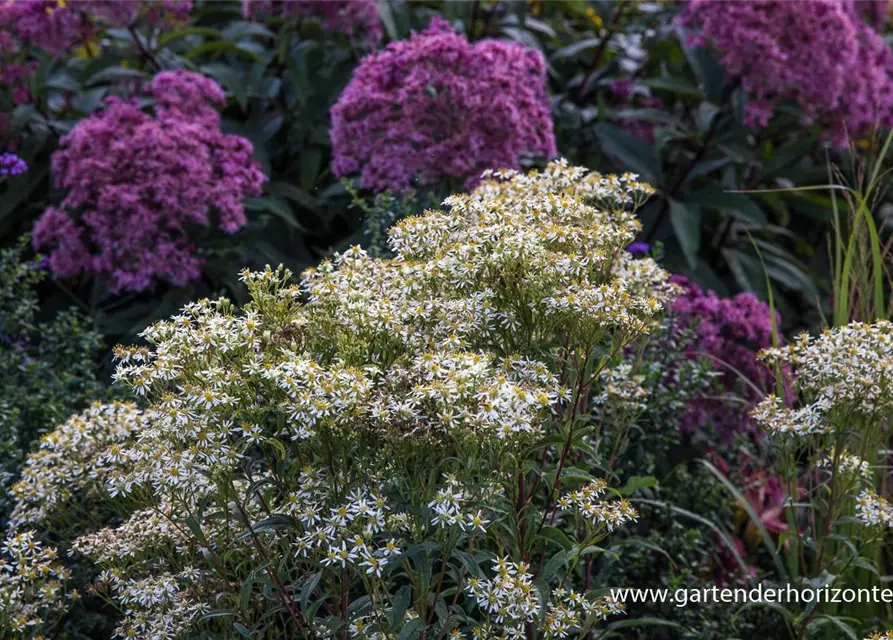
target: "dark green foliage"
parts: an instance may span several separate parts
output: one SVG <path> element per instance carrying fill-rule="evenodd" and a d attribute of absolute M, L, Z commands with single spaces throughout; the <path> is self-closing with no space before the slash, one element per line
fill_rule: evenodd
<path fill-rule="evenodd" d="M 27 239 L 22 239 L 16 247 L 0 250 L 0 466 L 0 514 L 8 507 L 8 488 L 15 478 L 28 450 L 32 449 L 40 436 L 92 401 L 108 396 L 98 376 L 96 361 L 103 344 L 101 335 L 92 329 L 88 318 L 74 309 L 61 312 L 51 322 L 38 322 L 37 286 L 47 275 L 37 260 L 25 261 Z"/>

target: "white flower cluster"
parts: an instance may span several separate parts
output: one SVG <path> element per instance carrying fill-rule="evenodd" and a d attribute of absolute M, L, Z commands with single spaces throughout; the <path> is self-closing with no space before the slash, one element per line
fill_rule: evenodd
<path fill-rule="evenodd" d="M 636 209 L 655 193 L 651 185 L 639 181 L 637 174 L 628 172 L 621 175 L 592 172 L 585 168 L 570 166 L 566 160 L 560 159 L 551 163 L 541 172 L 524 173 L 511 169 L 489 170 L 482 173 L 483 181 L 475 192 L 485 197 L 507 194 L 505 183 L 509 183 L 513 190 L 511 194 L 521 199 L 529 194 L 543 196 L 565 193 L 582 199 L 595 205 L 615 224 L 621 224 L 633 231 L 639 231 L 638 221 L 628 212 Z"/>
<path fill-rule="evenodd" d="M 595 399 L 596 403 L 609 409 L 615 409 L 620 411 L 637 412 L 643 411 L 647 407 L 646 402 L 650 392 L 641 385 L 645 382 L 645 375 L 633 374 L 633 364 L 624 362 L 603 370 L 599 376 L 601 392 Z"/>
<path fill-rule="evenodd" d="M 474 193 L 447 198 L 448 213 L 431 212 L 402 221 L 391 233 L 394 260 L 373 259 L 355 247 L 306 272 L 300 285 L 292 285 L 285 269 L 241 273 L 252 299 L 240 310 L 226 300 L 195 302 L 141 334 L 151 347 L 116 348 L 116 378 L 146 398 L 147 410 L 124 404 L 93 407 L 49 436 L 18 487 L 18 523 L 34 522 L 76 494 L 103 487 L 115 498 L 107 504 L 120 524 L 83 534 L 71 546 L 107 568 L 105 579 L 124 614 L 120 636 L 172 638 L 194 624 L 209 605 L 225 607 L 258 566 L 281 565 L 300 577 L 321 573 L 320 592 L 343 580 L 350 593 L 362 589 L 386 612 L 391 590 L 389 566 L 407 545 L 443 537 L 486 550 L 489 521 L 504 517 L 507 491 L 492 496 L 487 481 L 520 463 L 570 404 L 570 393 L 556 374 L 560 344 L 583 361 L 580 371 L 567 371 L 569 386 L 601 348 L 620 349 L 652 328 L 676 290 L 651 258 L 633 259 L 625 250 L 640 226 L 632 211 L 651 191 L 632 176 L 600 176 L 558 161 L 539 173 L 495 172 Z M 467 589 L 492 617 L 475 638 L 517 637 L 542 608 L 526 566 L 500 559 L 493 580 L 477 580 Z M 564 498 L 600 534 L 637 517 L 627 502 L 603 500 L 604 486 L 595 483 Z M 636 378 L 622 368 L 604 377 L 609 398 L 645 401 Z M 248 622 L 270 619 L 264 606 L 273 596 L 289 600 L 294 592 L 276 586 L 232 613 Z M 558 631 L 582 614 L 592 616 L 608 604 L 564 602 L 552 608 Z M 381 621 L 369 619 L 355 634 L 383 639 Z M 309 623 L 314 630 L 329 608 L 327 603 Z M 440 475 L 455 470 L 462 481 Z"/>
<path fill-rule="evenodd" d="M 486 533 L 486 527 L 490 521 L 481 509 L 466 512 L 467 503 L 471 501 L 471 494 L 453 477 L 448 476 L 446 485 L 438 490 L 434 499 L 427 505 L 433 511 L 432 524 L 445 528 L 458 526 L 461 530 L 471 534 Z"/>
<path fill-rule="evenodd" d="M 881 526 L 889 528 L 893 528 L 893 506 L 884 498 L 879 496 L 872 490 L 864 490 L 858 496 L 856 500 L 856 511 L 857 515 L 863 524 L 867 526 Z"/>
<path fill-rule="evenodd" d="M 382 430 L 392 429 L 395 424 L 405 424 L 412 430 L 448 434 L 455 438 L 468 435 L 481 440 L 495 439 L 502 441 L 528 440 L 541 435 L 543 419 L 549 414 L 555 402 L 568 398 L 567 390 L 559 388 L 555 378 L 542 363 L 516 357 L 510 358 L 500 363 L 492 363 L 481 353 L 453 352 L 427 352 L 415 358 L 406 366 L 393 366 L 381 394 L 373 399 L 370 406 L 376 422 Z M 426 413 L 419 413 L 419 407 L 429 407 Z M 409 394 L 402 390 L 410 388 Z"/>
<path fill-rule="evenodd" d="M 210 611 L 208 604 L 191 592 L 200 589 L 202 572 L 189 566 L 177 574 L 159 573 L 140 579 L 122 579 L 113 572 L 106 572 L 100 576 L 100 581 L 108 585 L 111 589 L 116 601 L 123 609 L 124 619 L 114 632 L 118 638 L 150 638 L 154 640 L 174 640 L 182 636 L 198 618 Z"/>
<path fill-rule="evenodd" d="M 359 640 L 396 640 L 397 634 L 380 630 L 380 628 L 387 628 L 389 621 L 389 614 L 391 610 L 386 608 L 374 610 L 369 614 L 357 617 L 351 621 L 348 630 L 350 637 Z M 419 618 L 413 609 L 407 609 L 404 619 L 404 623 L 408 623 Z M 332 636 L 331 630 L 319 630 L 326 634 L 320 637 Z"/>
<path fill-rule="evenodd" d="M 792 365 L 796 384 L 802 394 L 810 398 L 810 403 L 796 410 L 781 407 L 777 398 L 769 395 L 754 411 L 753 416 L 769 433 L 786 433 L 805 435 L 829 432 L 834 416 L 841 416 L 840 424 L 851 422 L 856 417 L 875 419 L 893 409 L 893 323 L 881 319 L 873 324 L 855 323 L 825 331 L 822 335 L 812 339 L 805 333 L 788 346 L 765 350 L 760 357 L 770 365 L 779 363 Z"/>
<path fill-rule="evenodd" d="M 487 637 L 525 638 L 525 624 L 530 622 L 539 615 L 541 608 L 533 582 L 533 577 L 528 571 L 527 563 L 513 563 L 507 558 L 497 558 L 493 564 L 493 570 L 496 575 L 491 579 L 472 577 L 468 579 L 467 591 L 475 600 L 480 608 L 488 613 L 493 620 L 503 632 L 502 636 L 496 636 L 496 630 L 486 626 Z"/>
<path fill-rule="evenodd" d="M 23 531 L 7 537 L 2 548 L 5 557 L 0 558 L 0 630 L 7 629 L 17 634 L 27 634 L 44 623 L 47 618 L 61 614 L 66 608 L 69 601 L 77 596 L 76 592 L 65 593 L 65 583 L 69 577 L 68 569 L 54 563 L 57 557 L 56 550 L 50 547 L 44 548 L 32 531 Z"/>
<path fill-rule="evenodd" d="M 889 630 L 884 632 L 875 632 L 868 635 L 864 640 L 893 640 L 893 630 Z"/>
<path fill-rule="evenodd" d="M 170 504 L 160 504 L 155 506 L 136 511 L 126 520 L 115 528 L 105 528 L 81 536 L 72 543 L 73 551 L 89 557 L 101 565 L 120 565 L 131 560 L 137 559 L 153 551 L 169 548 L 183 553 L 188 549 L 189 538 L 177 507 Z"/>
<path fill-rule="evenodd" d="M 835 450 L 832 446 L 826 457 L 821 459 L 818 464 L 821 468 L 832 469 L 834 465 L 835 458 L 837 458 L 837 468 L 840 473 L 852 476 L 859 480 L 871 480 L 873 476 L 871 466 L 868 462 L 853 454 L 847 451 L 842 451 L 837 456 Z"/>
<path fill-rule="evenodd" d="M 609 616 L 623 614 L 625 610 L 622 603 L 610 597 L 605 597 L 589 600 L 584 595 L 572 590 L 557 589 L 552 595 L 559 600 L 551 602 L 544 618 L 543 626 L 546 640 L 566 638 L 571 633 L 580 629 L 584 623 L 592 624 L 605 619 Z"/>
<path fill-rule="evenodd" d="M 353 489 L 343 501 L 329 497 L 323 471 L 307 467 L 301 474 L 298 491 L 288 496 L 282 510 L 296 518 L 302 531 L 293 544 L 295 555 L 302 559 L 310 559 L 324 567 L 340 570 L 349 567 L 371 576 L 380 577 L 391 559 L 401 553 L 399 539 L 389 533 L 395 520 L 386 499 L 367 487 Z M 395 523 L 399 526 L 401 519 L 397 518 Z"/>
<path fill-rule="evenodd" d="M 336 318 L 341 330 L 368 344 L 390 342 L 414 348 L 503 347 L 509 331 L 524 336 L 533 323 L 560 333 L 571 331 L 587 336 L 610 329 L 637 334 L 650 328 L 654 316 L 673 296 L 675 289 L 666 283 L 668 275 L 649 259 L 634 259 L 624 249 L 632 241 L 639 226 L 635 216 L 615 201 L 609 209 L 592 205 L 589 190 L 614 191 L 621 205 L 638 189 L 634 181 L 606 180 L 562 163 L 553 163 L 540 173 L 499 172 L 497 180 L 486 181 L 472 193 L 452 196 L 445 200 L 448 212 L 432 212 L 402 221 L 391 232 L 391 244 L 397 258 L 386 262 L 371 259 L 356 248 L 305 273 L 305 284 L 313 306 Z M 549 334 L 529 337 L 541 340 L 553 337 Z"/>
<path fill-rule="evenodd" d="M 830 433 L 832 427 L 814 405 L 809 405 L 796 409 L 785 407 L 782 401 L 773 394 L 769 394 L 752 410 L 751 415 L 757 423 L 770 434 L 775 435 L 785 434 L 790 435 L 803 436 Z"/>
<path fill-rule="evenodd" d="M 42 436 L 39 449 L 28 457 L 20 481 L 12 487 L 16 502 L 11 518 L 11 524 L 16 527 L 40 522 L 52 515 L 57 515 L 63 504 L 86 499 L 90 490 L 103 489 L 111 474 L 119 467 L 123 444 L 148 426 L 149 417 L 131 403 L 116 402 L 109 404 L 95 404 L 82 413 L 73 416 L 54 431 Z"/>
<path fill-rule="evenodd" d="M 615 500 L 604 500 L 604 495 L 607 490 L 607 483 L 602 479 L 598 479 L 558 499 L 558 506 L 563 510 L 576 512 L 591 526 L 597 530 L 603 528 L 610 532 L 614 529 L 638 518 L 638 511 L 625 499 Z"/>

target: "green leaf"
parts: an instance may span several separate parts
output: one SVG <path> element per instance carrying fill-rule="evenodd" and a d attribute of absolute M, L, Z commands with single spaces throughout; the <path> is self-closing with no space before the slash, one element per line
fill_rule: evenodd
<path fill-rule="evenodd" d="M 301 611 L 306 611 L 309 599 L 317 585 L 319 584 L 323 572 L 317 572 L 308 578 L 301 589 L 300 596 Z"/>
<path fill-rule="evenodd" d="M 573 548 L 574 544 L 570 538 L 562 531 L 556 527 L 548 526 L 544 526 L 540 531 L 540 536 L 557 544 L 566 551 L 568 551 Z"/>
<path fill-rule="evenodd" d="M 707 460 L 699 460 L 705 466 L 735 498 L 747 513 L 751 520 L 758 530 L 762 538 L 766 550 L 774 562 L 779 579 L 784 580 L 789 577 L 788 573 L 771 537 L 759 516 L 748 499 L 735 487 L 727 477 Z"/>
<path fill-rule="evenodd" d="M 274 514 L 251 525 L 251 530 L 247 530 L 240 534 L 237 539 L 241 540 L 252 536 L 252 531 L 255 533 L 271 530 L 294 527 L 296 523 L 292 517 L 284 514 Z"/>
<path fill-rule="evenodd" d="M 394 633 L 402 623 L 411 600 L 412 588 L 408 585 L 404 585 L 398 589 L 394 597 L 392 608 L 389 614 L 389 630 Z"/>
<path fill-rule="evenodd" d="M 322 154 L 319 148 L 315 147 L 308 147 L 302 151 L 300 161 L 300 180 L 302 189 L 307 192 L 313 189 L 322 164 Z"/>
<path fill-rule="evenodd" d="M 471 577 L 482 577 L 483 573 L 479 565 L 472 555 L 464 551 L 457 550 L 452 554 L 459 559 L 468 572 Z"/>
<path fill-rule="evenodd" d="M 240 74 L 230 65 L 222 63 L 212 63 L 201 66 L 201 70 L 212 77 L 219 82 L 222 87 L 231 93 L 236 102 L 243 111 L 246 110 L 248 98 L 247 96 L 246 83 Z"/>
<path fill-rule="evenodd" d="M 251 211 L 261 211 L 271 213 L 281 220 L 288 226 L 297 230 L 304 231 L 303 227 L 297 222 L 291 208 L 285 200 L 285 199 L 275 195 L 273 196 L 264 196 L 256 198 L 250 198 L 245 200 L 245 208 Z"/>
<path fill-rule="evenodd" d="M 297 186 L 292 184 L 280 181 L 272 182 L 267 185 L 267 191 L 271 193 L 285 197 L 293 201 L 315 213 L 319 212 L 321 206 L 318 200 Z"/>
<path fill-rule="evenodd" d="M 200 27 L 191 27 L 173 31 L 161 35 L 158 40 L 158 47 L 161 48 L 174 41 L 194 35 L 199 35 L 210 38 L 216 39 L 220 39 L 222 36 L 220 32 L 212 28 Z"/>
<path fill-rule="evenodd" d="M 829 624 L 833 626 L 845 635 L 849 640 L 859 640 L 859 637 L 851 626 L 838 617 L 823 614 L 819 614 L 817 617 L 809 627 L 813 629 L 817 627 Z"/>
<path fill-rule="evenodd" d="M 552 555 L 544 567 L 541 578 L 547 583 L 554 577 L 559 569 L 564 566 L 567 560 L 568 554 L 567 550 L 563 550 Z"/>
<path fill-rule="evenodd" d="M 763 163 L 762 170 L 759 177 L 759 182 L 765 182 L 779 172 L 782 171 L 800 160 L 818 147 L 817 141 L 814 137 L 810 136 L 801 140 L 795 140 L 780 147 L 772 150 L 771 154 L 767 160 Z"/>
<path fill-rule="evenodd" d="M 397 636 L 397 640 L 414 640 L 418 638 L 423 630 L 424 626 L 424 622 L 419 618 L 415 618 L 406 625 Z"/>
<path fill-rule="evenodd" d="M 244 582 L 240 591 L 240 609 L 246 617 L 248 616 L 251 594 L 253 589 L 254 579 L 255 579 L 253 571 Z"/>
<path fill-rule="evenodd" d="M 685 124 L 675 115 L 661 109 L 649 108 L 632 108 L 630 109 L 623 109 L 616 112 L 617 117 L 634 120 L 642 120 L 674 125 L 680 129 L 685 129 Z"/>
<path fill-rule="evenodd" d="M 628 546 L 641 547 L 660 554 L 666 558 L 674 571 L 678 569 L 678 565 L 671 555 L 661 547 L 655 543 L 647 539 L 631 537 L 631 538 L 624 539 L 612 546 L 612 549 L 622 548 Z"/>
<path fill-rule="evenodd" d="M 683 49 L 691 67 L 697 77 L 701 90 L 708 99 L 715 104 L 721 103 L 724 86 L 724 72 L 722 67 L 707 48 L 699 47 L 690 47 L 684 46 Z"/>
<path fill-rule="evenodd" d="M 701 241 L 700 212 L 697 207 L 688 205 L 670 198 L 669 203 L 670 218 L 673 230 L 690 268 L 695 269 L 698 261 L 698 253 Z"/>
<path fill-rule="evenodd" d="M 590 38 L 581 40 L 557 50 L 550 56 L 554 60 L 560 60 L 574 57 L 584 51 L 598 47 L 602 42 L 603 38 Z"/>
<path fill-rule="evenodd" d="M 639 489 L 655 487 L 659 484 L 657 479 L 652 476 L 632 476 L 627 481 L 624 487 L 617 491 L 622 495 L 627 496 L 632 494 Z"/>
<path fill-rule="evenodd" d="M 276 450 L 279 460 L 284 461 L 287 456 L 287 451 L 284 444 L 276 438 L 271 437 L 265 439 L 265 443 L 270 445 Z"/>
<path fill-rule="evenodd" d="M 215 57 L 227 53 L 233 53 L 245 58 L 253 62 L 261 63 L 262 59 L 258 54 L 245 48 L 228 41 L 222 41 L 207 42 L 197 46 L 185 54 L 185 57 L 189 60 L 193 60 L 208 55 Z"/>
<path fill-rule="evenodd" d="M 760 225 L 764 225 L 768 222 L 765 214 L 751 198 L 744 194 L 725 191 L 717 185 L 710 185 L 698 190 L 688 193 L 685 197 L 685 202 L 707 208 L 732 211 L 735 217 Z"/>
<path fill-rule="evenodd" d="M 646 181 L 657 187 L 661 182 L 661 165 L 657 152 L 654 148 L 642 139 L 632 136 L 616 126 L 605 123 L 595 125 L 595 132 L 601 142 L 602 149 L 606 154 L 616 157 L 629 169 L 639 174 Z"/>
<path fill-rule="evenodd" d="M 666 627 L 682 630 L 688 630 L 685 626 L 679 624 L 665 619 L 645 617 L 622 620 L 607 625 L 606 629 L 611 630 L 640 627 L 651 627 L 655 626 Z"/>
<path fill-rule="evenodd" d="M 395 22 L 392 10 L 391 3 L 387 0 L 378 0 L 378 11 L 380 19 L 390 40 L 397 40 L 401 39 L 400 34 Z"/>
<path fill-rule="evenodd" d="M 145 80 L 150 76 L 146 73 L 137 69 L 126 67 L 106 67 L 89 77 L 84 84 L 85 86 L 102 85 L 116 82 L 117 81 L 124 81 Z"/>
<path fill-rule="evenodd" d="M 660 501 L 647 499 L 637 498 L 632 502 L 646 504 L 666 509 L 678 515 L 688 518 L 706 526 L 717 535 L 720 540 L 731 553 L 736 560 L 742 572 L 747 573 L 749 568 L 737 547 L 727 534 L 722 529 L 709 519 L 695 513 L 668 503 Z"/>
<path fill-rule="evenodd" d="M 652 89 L 669 91 L 678 95 L 696 98 L 703 99 L 703 94 L 699 88 L 686 79 L 679 77 L 658 77 L 656 78 L 648 78 L 638 81 L 641 84 Z"/>

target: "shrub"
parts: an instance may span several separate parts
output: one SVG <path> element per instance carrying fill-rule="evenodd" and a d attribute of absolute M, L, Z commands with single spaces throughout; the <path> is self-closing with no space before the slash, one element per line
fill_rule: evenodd
<path fill-rule="evenodd" d="M 66 310 L 47 323 L 38 321 L 38 306 L 37 285 L 47 276 L 42 260 L 24 261 L 25 242 L 24 238 L 16 247 L 0 250 L 0 448 L 4 457 L 0 470 L 0 517 L 5 522 L 9 505 L 8 486 L 18 475 L 20 467 L 32 443 L 67 417 L 93 400 L 105 397 L 104 386 L 100 383 L 95 361 L 102 346 L 102 337 L 90 328 L 87 320 L 75 310 Z"/>
<path fill-rule="evenodd" d="M 619 603 L 587 592 L 594 586 L 581 552 L 637 516 L 629 502 L 611 497 L 606 480 L 587 471 L 602 439 L 588 425 L 590 400 L 606 395 L 616 405 L 641 402 L 636 379 L 623 367 L 609 373 L 626 346 L 651 330 L 676 291 L 653 261 L 624 251 L 639 225 L 631 212 L 651 191 L 632 176 L 600 176 L 556 162 L 541 173 L 490 173 L 474 193 L 448 198 L 449 213 L 432 212 L 402 221 L 390 232 L 395 258 L 377 261 L 355 247 L 305 273 L 302 286 L 291 285 L 284 270 L 242 273 L 252 299 L 240 313 L 227 300 L 200 301 L 143 333 L 153 348 L 118 348 L 118 379 L 148 398 L 143 427 L 122 441 L 86 437 L 65 460 L 94 459 L 109 492 L 135 504 L 122 523 L 82 535 L 72 546 L 107 569 L 104 580 L 125 612 L 119 635 L 173 635 L 187 628 L 308 637 L 348 632 L 355 637 L 382 638 L 413 630 L 480 638 L 518 637 L 529 624 L 542 629 L 545 637 L 584 636 L 598 621 L 621 610 Z M 42 452 L 31 457 L 26 485 L 57 473 Z M 38 524 L 46 510 L 42 491 L 27 491 L 32 498 L 27 525 Z M 88 418 L 79 418 L 47 441 L 44 449 L 72 440 L 63 434 Z M 101 421 L 120 414 L 98 409 Z"/>

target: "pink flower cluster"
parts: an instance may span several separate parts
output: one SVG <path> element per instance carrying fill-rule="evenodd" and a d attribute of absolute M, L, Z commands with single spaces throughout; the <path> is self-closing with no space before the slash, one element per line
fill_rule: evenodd
<path fill-rule="evenodd" d="M 806 122 L 819 122 L 828 128 L 828 137 L 839 145 L 893 124 L 893 56 L 878 33 L 860 18 L 860 11 L 854 2 L 833 0 L 745 0 L 734 2 L 714 0 L 690 0 L 680 18 L 680 25 L 698 29 L 694 43 L 711 45 L 721 53 L 721 61 L 729 76 L 739 81 L 751 97 L 747 110 L 748 124 L 757 127 L 766 126 L 778 102 L 793 101 L 801 107 Z"/>
<path fill-rule="evenodd" d="M 49 249 L 49 267 L 58 278 L 86 272 L 104 281 L 113 293 L 144 290 L 158 280 L 180 285 L 200 276 L 202 261 L 188 237 L 189 226 L 217 227 L 230 234 L 247 223 L 242 199 L 259 195 L 266 178 L 251 156 L 253 148 L 245 138 L 220 132 L 220 118 L 214 106 L 225 104 L 225 94 L 214 81 L 199 74 L 180 70 L 156 74 L 151 89 L 156 104 L 154 117 L 141 110 L 135 100 L 108 99 L 106 108 L 81 121 L 60 142 L 60 149 L 53 155 L 53 169 L 57 183 L 69 191 L 59 208 L 49 208 L 36 223 L 33 232 L 34 247 Z"/>
<path fill-rule="evenodd" d="M 707 356 L 718 374 L 717 384 L 723 390 L 741 389 L 746 400 L 759 401 L 761 394 L 756 390 L 769 391 L 774 390 L 775 378 L 773 372 L 756 358 L 758 352 L 772 346 L 772 322 L 769 307 L 752 293 L 740 293 L 731 298 L 721 298 L 711 291 L 706 292 L 683 276 L 673 276 L 671 280 L 682 287 L 682 293 L 673 304 L 672 311 L 682 327 L 694 327 L 695 336 L 687 351 L 689 357 Z M 736 409 L 719 399 L 711 397 L 695 399 L 683 419 L 683 429 L 688 430 L 704 426 L 711 425 L 721 433 L 728 435 L 750 429 L 752 423 L 744 406 Z M 777 327 L 781 322 L 780 315 L 776 313 Z"/>
<path fill-rule="evenodd" d="M 158 24 L 173 20 L 178 21 L 186 20 L 192 9 L 192 0 L 152 0 L 140 2 L 123 2 L 112 0 L 72 0 L 66 3 L 55 0 L 17 0 L 0 3 L 0 24 L 3 28 L 0 39 L 4 50 L 11 46 L 36 46 L 58 56 L 94 35 L 97 22 L 104 21 L 116 26 L 130 26 L 143 16 L 149 24 Z"/>
<path fill-rule="evenodd" d="M 363 41 L 372 46 L 380 42 L 383 34 L 376 0 L 243 0 L 243 14 L 246 19 L 261 14 L 281 15 L 285 17 L 315 17 L 321 20 L 326 29 L 344 34 L 353 39 Z"/>
<path fill-rule="evenodd" d="M 489 168 L 517 168 L 524 153 L 552 158 L 556 150 L 546 85 L 546 64 L 540 52 L 517 44 L 486 40 L 473 44 L 453 31 L 446 21 L 435 17 L 428 29 L 405 41 L 390 43 L 383 51 L 365 57 L 332 110 L 333 170 L 339 177 L 359 173 L 361 187 L 379 191 L 406 192 L 415 185 L 429 185 L 444 179 L 459 179 L 472 186 L 482 171 Z"/>
<path fill-rule="evenodd" d="M 611 83 L 610 88 L 611 105 L 617 110 L 630 109 L 663 109 L 663 103 L 660 98 L 635 92 L 633 80 L 629 78 L 617 78 Z M 650 143 L 654 141 L 654 133 L 655 125 L 653 121 L 637 118 L 620 118 L 619 123 L 627 132 L 636 137 L 642 138 Z"/>
<path fill-rule="evenodd" d="M 151 24 L 163 23 L 168 20 L 185 20 L 192 8 L 192 0 L 158 0 L 146 2 L 123 2 L 111 0 L 72 0 L 66 3 L 55 0 L 19 0 L 0 2 L 0 86 L 11 87 L 14 104 L 27 103 L 30 99 L 26 81 L 36 70 L 37 64 L 29 55 L 29 48 L 41 49 L 55 56 L 60 56 L 74 47 L 85 44 L 97 33 L 97 22 L 104 21 L 114 26 L 130 26 L 143 16 Z"/>

